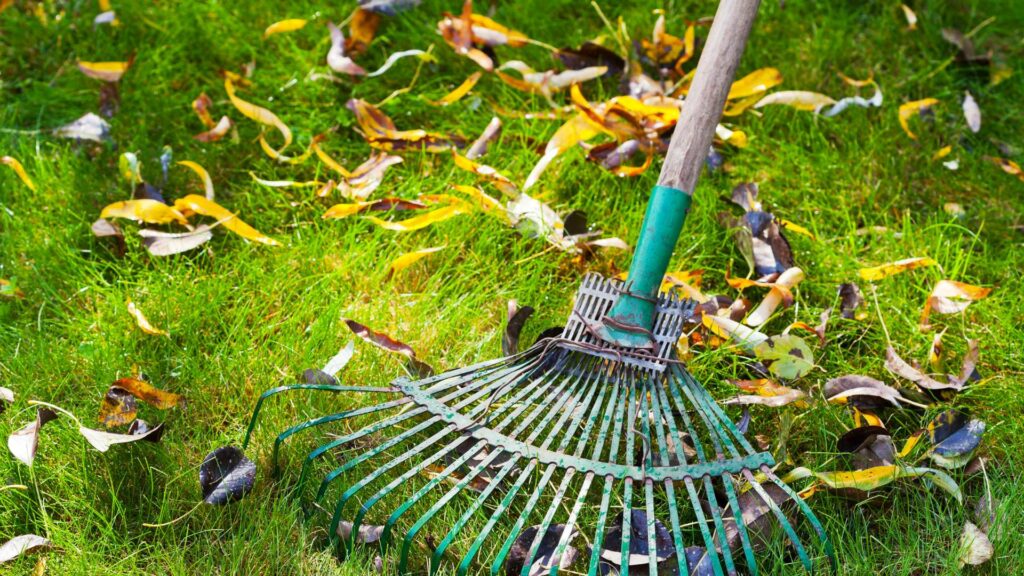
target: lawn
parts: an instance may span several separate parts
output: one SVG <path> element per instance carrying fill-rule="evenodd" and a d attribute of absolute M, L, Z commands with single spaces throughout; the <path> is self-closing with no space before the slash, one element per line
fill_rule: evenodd
<path fill-rule="evenodd" d="M 363 545 L 341 564 L 326 539 L 327 515 L 304 513 L 302 499 L 292 498 L 303 456 L 342 430 L 319 427 L 286 443 L 278 476 L 271 473 L 273 437 L 292 423 L 375 402 L 361 395 L 299 392 L 269 400 L 246 453 L 259 467 L 252 494 L 228 506 L 201 506 L 181 521 L 156 529 L 142 524 L 172 521 L 202 501 L 196 470 L 210 450 L 240 443 L 260 392 L 299 380 L 305 368 L 319 368 L 347 342 L 355 341 L 355 356 L 339 377 L 346 385 L 383 386 L 405 373 L 402 360 L 352 335 L 342 318 L 351 318 L 406 343 L 439 372 L 499 356 L 508 300 L 536 307 L 521 340 L 565 323 L 577 285 L 587 270 L 611 275 L 628 269 L 630 251 L 606 249 L 585 260 L 553 249 L 479 209 L 409 233 L 386 230 L 359 216 L 335 220 L 320 216 L 341 197 L 317 198 L 313 188 L 272 188 L 253 180 L 328 180 L 329 168 L 315 156 L 295 165 L 276 162 L 259 149 L 260 126 L 238 113 L 226 96 L 222 71 L 253 70 L 239 97 L 273 110 L 296 134 L 293 155 L 333 126 L 323 148 L 351 169 L 372 153 L 345 104 L 351 97 L 377 103 L 408 86 L 421 61 L 407 57 L 376 78 L 310 81 L 310 72 L 323 73 L 330 40 L 325 23 L 345 21 L 355 2 L 113 2 L 120 26 L 94 25 L 96 2 L 18 0 L 0 11 L 0 155 L 20 159 L 36 191 L 0 164 L 0 278 L 10 282 L 0 297 L 0 384 L 17 394 L 0 416 L 3 438 L 35 418 L 31 399 L 60 405 L 94 428 L 100 403 L 113 381 L 144 372 L 155 386 L 185 396 L 188 408 L 162 411 L 140 404 L 140 417 L 167 427 L 159 443 L 139 442 L 96 452 L 64 416 L 42 430 L 33 467 L 0 456 L 0 484 L 27 487 L 0 491 L 0 542 L 28 532 L 46 536 L 54 547 L 3 565 L 4 574 L 29 574 L 44 557 L 48 574 L 374 574 L 375 548 Z M 979 380 L 946 400 L 880 413 L 897 446 L 942 411 L 954 407 L 987 423 L 977 455 L 986 457 L 985 475 L 945 469 L 961 488 L 963 504 L 924 480 L 903 479 L 858 498 L 820 489 L 809 501 L 834 543 L 842 574 L 960 574 L 960 535 L 984 493 L 999 503 L 992 559 L 969 573 L 1010 574 L 1024 571 L 1022 483 L 1024 291 L 1024 178 L 1005 173 L 990 158 L 1024 161 L 1024 83 L 1019 69 L 1002 82 L 990 83 L 989 69 L 963 65 L 940 31 L 955 27 L 1011 68 L 1024 56 L 1024 6 L 1013 0 L 911 2 L 918 24 L 911 31 L 899 2 L 764 1 L 737 76 L 772 66 L 784 77 L 777 90 L 810 90 L 838 98 L 858 92 L 837 74 L 876 80 L 885 97 L 881 107 L 853 107 L 831 118 L 779 104 L 726 119 L 749 138 L 747 147 L 722 146 L 724 166 L 703 176 L 670 270 L 703 270 L 702 293 L 738 296 L 725 277 L 747 277 L 749 269 L 719 213 L 741 214 L 729 200 L 734 185 L 756 181 L 765 210 L 809 230 L 813 237 L 786 231 L 796 264 L 807 274 L 789 306 L 762 329 L 773 336 L 797 320 L 815 326 L 823 309 L 839 306 L 837 286 L 857 281 L 867 300 L 860 319 L 831 318 L 825 344 L 795 329 L 813 347 L 815 368 L 791 385 L 808 393 L 809 407 L 751 407 L 749 436 L 767 443 L 780 461 L 779 474 L 800 466 L 819 471 L 850 469 L 849 455 L 837 453 L 836 440 L 855 425 L 849 407 L 824 401 L 824 383 L 842 375 L 861 374 L 910 389 L 885 369 L 887 337 L 902 357 L 925 363 L 936 332 L 941 332 L 949 371 L 957 373 L 969 339 L 980 341 Z M 563 120 L 531 119 L 519 113 L 551 111 L 545 97 L 516 90 L 487 73 L 467 96 L 444 108 L 433 104 L 480 68 L 448 47 L 435 28 L 444 11 L 458 13 L 459 2 L 428 0 L 383 22 L 359 65 L 374 71 L 395 51 L 432 46 L 436 61 L 423 64 L 414 85 L 381 105 L 400 129 L 421 128 L 474 141 L 495 114 L 503 117 L 503 137 L 479 160 L 522 184 Z M 122 152 L 136 153 L 146 181 L 159 185 L 163 150 L 208 169 L 220 203 L 281 246 L 246 241 L 220 227 L 201 249 L 166 257 L 150 256 L 131 222 L 119 221 L 126 234 L 124 255 L 89 230 L 103 208 L 132 194 L 117 165 Z M 556 159 L 530 192 L 561 213 L 584 210 L 591 226 L 633 245 L 660 162 L 637 177 L 621 178 L 590 162 L 576 146 Z M 476 10 L 540 42 L 564 48 L 610 34 L 597 9 L 580 0 L 477 2 Z M 54 137 L 50 130 L 98 110 L 99 82 L 78 71 L 76 61 L 122 61 L 136 55 L 119 86 L 121 99 L 108 144 L 79 143 Z M 453 164 L 451 154 L 409 150 L 371 198 L 450 194 L 450 184 L 483 184 Z M 687 22 L 714 14 L 713 2 L 602 2 L 607 18 L 622 21 L 634 39 L 647 38 L 662 7 L 669 32 L 681 36 Z M 688 369 L 721 400 L 737 394 L 727 379 L 756 379 L 751 357 L 734 345 L 695 348 Z M 943 278 L 993 289 L 960 314 L 933 315 L 931 330 L 919 329 L 920 313 L 935 284 Z M 203 91 L 213 100 L 212 116 L 229 115 L 237 126 L 221 141 L 202 143 L 192 137 L 205 129 L 190 106 Z M 859 279 L 859 269 L 912 257 L 931 257 L 937 264 L 870 282 Z M 561 67 L 543 45 L 496 48 L 501 61 L 521 59 L 539 70 Z M 204 191 L 193 171 L 172 164 L 163 193 L 170 200 Z M 911 139 L 897 119 L 901 103 L 937 98 L 928 117 L 910 117 Z M 794 558 L 773 547 L 761 573 L 802 573 Z M 399 255 L 441 245 L 443 249 L 391 276 L 387 268 Z M 594 103 L 616 95 L 616 79 L 584 82 L 583 93 Z M 967 89 L 983 111 L 981 131 L 970 131 L 960 110 Z M 460 496 L 427 530 L 441 537 L 469 500 Z M 287 17 L 311 19 L 304 29 L 263 38 L 264 28 Z M 130 300 L 167 336 L 146 334 L 127 311 Z M 552 95 L 558 106 L 571 104 L 567 90 Z M 385 574 L 397 569 L 391 552 L 383 560 Z M 767 290 L 747 289 L 755 305 Z M 453 574 L 457 554 L 440 571 Z"/>

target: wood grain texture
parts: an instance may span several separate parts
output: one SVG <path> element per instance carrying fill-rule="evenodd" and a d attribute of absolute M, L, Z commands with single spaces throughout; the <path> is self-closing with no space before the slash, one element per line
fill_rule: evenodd
<path fill-rule="evenodd" d="M 716 13 L 689 92 L 683 104 L 681 114 L 659 177 L 658 185 L 672 187 L 692 195 L 697 183 L 730 88 L 758 8 L 759 0 L 722 0 Z"/>

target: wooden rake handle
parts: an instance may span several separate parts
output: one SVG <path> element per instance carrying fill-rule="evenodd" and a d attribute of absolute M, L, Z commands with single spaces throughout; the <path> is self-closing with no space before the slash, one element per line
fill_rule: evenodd
<path fill-rule="evenodd" d="M 717 126 L 759 5 L 759 0 L 721 0 L 698 64 L 693 82 L 682 107 L 658 181 L 651 194 L 624 290 L 596 330 L 607 343 L 628 348 L 654 349 L 652 330 L 655 319 L 655 307 L 662 279 L 667 269 Z"/>

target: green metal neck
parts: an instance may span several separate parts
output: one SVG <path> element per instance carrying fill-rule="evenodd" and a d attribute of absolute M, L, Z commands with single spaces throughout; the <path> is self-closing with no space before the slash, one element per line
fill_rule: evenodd
<path fill-rule="evenodd" d="M 624 290 L 598 329 L 602 338 L 611 344 L 629 348 L 653 348 L 654 344 L 651 336 L 658 293 L 692 200 L 691 195 L 681 190 L 664 186 L 654 186 L 650 197 Z"/>

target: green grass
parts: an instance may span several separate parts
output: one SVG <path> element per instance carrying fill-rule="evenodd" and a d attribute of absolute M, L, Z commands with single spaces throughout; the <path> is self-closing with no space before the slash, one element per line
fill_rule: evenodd
<path fill-rule="evenodd" d="M 201 508 L 186 520 L 159 530 L 141 524 L 169 520 L 191 508 L 199 497 L 195 468 L 212 448 L 240 441 L 256 397 L 265 389 L 294 381 L 304 368 L 322 365 L 351 335 L 339 318 L 352 317 L 407 342 L 435 367 L 448 369 L 499 355 L 505 304 L 510 297 L 539 309 L 523 340 L 563 321 L 584 268 L 530 239 L 481 214 L 462 216 L 417 232 L 397 235 L 357 219 L 322 221 L 327 203 L 304 190 L 270 190 L 251 181 L 248 171 L 269 179 L 313 179 L 324 171 L 312 160 L 301 166 L 276 165 L 254 142 L 260 127 L 242 118 L 227 102 L 218 73 L 254 61 L 253 85 L 241 97 L 270 108 L 295 130 L 299 147 L 331 126 L 341 126 L 326 146 L 351 167 L 370 153 L 343 102 L 353 96 L 376 102 L 409 82 L 415 63 L 406 59 L 382 77 L 338 84 L 304 81 L 311 68 L 322 68 L 329 42 L 322 21 L 344 19 L 351 5 L 299 2 L 117 2 L 122 27 L 93 29 L 94 2 L 46 2 L 46 26 L 21 5 L 0 12 L 0 154 L 19 158 L 39 188 L 33 193 L 0 165 L 0 275 L 24 291 L 24 299 L 0 299 L 0 382 L 19 396 L 0 418 L 3 437 L 33 417 L 27 399 L 55 402 L 90 422 L 108 385 L 139 367 L 160 387 L 186 395 L 189 409 L 161 414 L 143 407 L 143 418 L 168 421 L 161 444 L 120 446 L 104 454 L 91 450 L 65 419 L 46 426 L 33 469 L 0 456 L 2 484 L 25 483 L 29 491 L 0 491 L 0 541 L 28 531 L 48 536 L 60 550 L 45 552 L 51 574 L 362 574 L 372 571 L 373 553 L 365 550 L 339 565 L 325 543 L 323 517 L 305 521 L 298 501 L 288 498 L 303 454 L 328 438 L 322 430 L 288 443 L 282 477 L 269 475 L 272 436 L 290 424 L 368 401 L 351 395 L 298 394 L 270 402 L 249 453 L 260 466 L 255 492 L 239 505 Z M 673 269 L 705 269 L 705 293 L 730 293 L 724 273 L 745 274 L 743 259 L 714 215 L 734 209 L 726 200 L 735 183 L 756 180 L 768 210 L 813 230 L 816 240 L 790 233 L 797 263 L 807 272 L 797 302 L 769 327 L 774 334 L 796 318 L 814 324 L 822 309 L 836 304 L 835 286 L 855 279 L 858 268 L 911 256 L 933 256 L 940 264 L 878 282 L 879 308 L 902 356 L 924 360 L 933 334 L 917 331 L 917 316 L 935 281 L 945 277 L 995 288 L 962 316 L 935 317 L 952 358 L 964 353 L 966 338 L 980 338 L 982 380 L 951 402 L 985 420 L 990 489 L 1004 504 L 1006 527 L 1021 526 L 1022 353 L 1021 212 L 1024 183 L 982 159 L 999 153 L 991 138 L 1022 147 L 1024 86 L 1018 74 L 994 87 L 946 62 L 954 50 L 939 35 L 944 26 L 968 31 L 993 16 L 974 41 L 999 48 L 1011 65 L 1020 60 L 1024 10 L 1014 0 L 915 3 L 920 29 L 907 32 L 897 2 L 854 3 L 764 2 L 740 72 L 773 65 L 785 75 L 782 89 L 851 94 L 834 72 L 878 79 L 886 98 L 881 109 L 852 109 L 831 120 L 779 106 L 735 120 L 751 139 L 749 148 L 728 154 L 729 169 L 703 178 Z M 985 484 L 953 472 L 965 492 L 965 507 L 918 482 L 902 482 L 858 503 L 820 493 L 811 502 L 837 546 L 844 574 L 956 574 L 958 536 Z M 210 170 L 221 203 L 284 244 L 280 249 L 251 244 L 218 230 L 207 251 L 169 258 L 150 258 L 127 223 L 128 251 L 120 260 L 88 231 L 103 206 L 129 194 L 117 171 L 118 153 L 132 150 L 143 160 L 146 179 L 159 182 L 159 156 L 164 145 Z M 512 110 L 544 110 L 544 99 L 515 92 L 486 76 L 469 97 L 445 110 L 428 105 L 473 73 L 475 65 L 454 55 L 433 30 L 443 10 L 458 11 L 458 2 L 431 1 L 386 22 L 361 64 L 372 70 L 393 51 L 435 44 L 439 62 L 426 68 L 416 87 L 384 107 L 401 129 L 422 127 L 474 138 L 491 119 L 490 101 Z M 550 168 L 537 191 L 561 211 L 584 209 L 595 227 L 634 241 L 656 168 L 635 179 L 617 179 L 570 151 Z M 77 146 L 44 133 L 97 108 L 97 83 L 75 70 L 75 60 L 120 60 L 135 51 L 138 59 L 121 84 L 122 108 L 112 122 L 116 149 Z M 861 322 L 834 320 L 814 371 L 800 385 L 816 394 L 828 378 L 855 372 L 892 380 L 883 368 L 885 336 L 875 314 Z M 495 5 L 495 19 L 552 45 L 574 45 L 605 32 L 597 14 L 584 2 L 526 0 Z M 845 409 L 821 403 L 796 415 L 787 445 L 793 464 L 826 470 L 844 467 L 834 442 L 852 423 Z M 472 175 L 456 170 L 447 155 L 411 154 L 389 171 L 379 196 L 443 192 L 450 182 L 473 183 Z M 559 123 L 509 118 L 501 142 L 484 160 L 521 183 Z M 750 377 L 747 360 L 721 349 L 694 357 L 689 368 L 720 397 L 731 393 L 725 377 Z M 361 343 L 343 379 L 351 384 L 383 385 L 402 372 L 397 360 Z M 203 90 L 215 100 L 214 113 L 238 120 L 238 137 L 205 146 L 190 137 L 202 129 L 189 104 Z M 994 537 L 995 557 L 977 573 L 1008 574 L 1024 570 L 1024 546 L 1013 529 Z M 941 99 L 933 126 L 913 120 L 920 140 L 910 140 L 897 124 L 897 105 L 926 96 Z M 603 6 L 610 18 L 623 17 L 635 39 L 649 34 L 657 1 Z M 388 282 L 387 263 L 404 252 L 444 244 L 449 247 Z M 680 34 L 683 20 L 712 14 L 711 3 L 669 2 L 669 30 Z M 981 134 L 970 134 L 959 112 L 965 88 L 977 97 L 985 117 Z M 302 31 L 261 40 L 262 30 L 274 20 L 320 16 Z M 923 424 L 929 415 L 907 411 L 887 415 L 898 442 Z M 751 434 L 778 435 L 779 409 L 754 408 Z M 124 305 L 131 298 L 169 338 L 147 336 L 136 328 Z M 193 174 L 175 167 L 165 193 L 170 198 L 199 191 Z M 554 63 L 544 49 L 534 46 L 499 53 L 546 69 Z M 603 253 L 586 266 L 606 273 L 627 268 L 629 254 Z M 950 143 L 961 169 L 951 173 L 930 156 Z M 28 574 L 36 562 L 32 557 L 4 566 L 4 573 Z M 457 506 L 429 525 L 436 537 L 457 516 Z M 590 99 L 613 95 L 614 84 L 584 88 Z M 961 220 L 942 210 L 945 202 L 959 202 L 967 213 Z M 887 233 L 858 236 L 855 229 L 884 225 Z M 795 571 L 775 557 L 768 573 Z"/>

